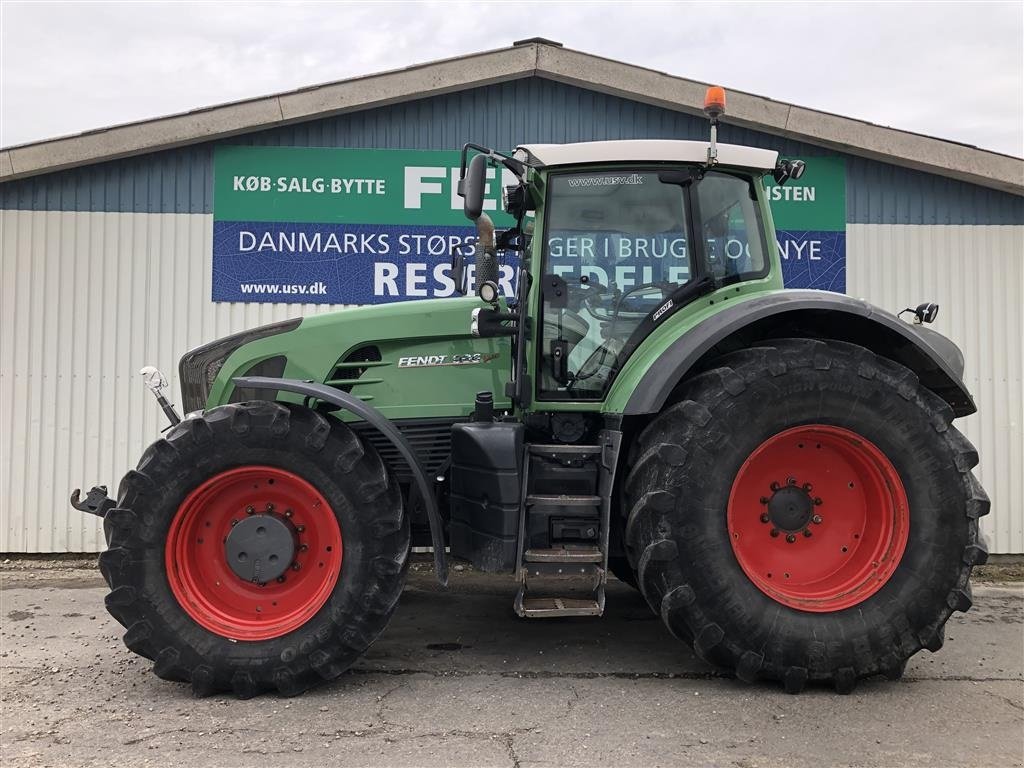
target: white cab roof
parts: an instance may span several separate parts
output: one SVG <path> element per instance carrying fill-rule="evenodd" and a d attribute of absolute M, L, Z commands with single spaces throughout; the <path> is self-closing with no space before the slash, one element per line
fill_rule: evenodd
<path fill-rule="evenodd" d="M 619 140 L 558 144 L 538 144 L 522 145 L 516 150 L 525 154 L 527 163 L 544 167 L 562 166 L 588 163 L 647 162 L 706 163 L 709 144 L 705 142 L 674 140 Z M 752 147 L 719 143 L 717 147 L 719 164 L 767 171 L 774 169 L 778 158 L 778 152 Z"/>

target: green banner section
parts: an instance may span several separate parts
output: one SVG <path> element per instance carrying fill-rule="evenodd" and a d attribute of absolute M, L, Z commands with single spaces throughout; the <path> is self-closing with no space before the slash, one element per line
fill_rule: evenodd
<path fill-rule="evenodd" d="M 214 216 L 216 221 L 288 222 L 334 224 L 385 224 L 469 226 L 462 213 L 462 200 L 455 194 L 459 164 L 459 151 L 219 146 L 215 151 Z M 765 183 L 778 230 L 844 231 L 846 220 L 845 189 L 845 161 L 837 157 L 808 157 L 804 177 L 780 187 L 767 175 Z M 509 172 L 492 169 L 484 206 L 501 227 L 511 223 L 500 211 L 501 185 L 515 183 Z"/>
<path fill-rule="evenodd" d="M 846 226 L 845 175 L 845 160 L 840 157 L 793 158 L 806 160 L 805 174 L 798 180 L 790 180 L 783 186 L 778 186 L 770 175 L 765 177 L 765 185 L 771 205 L 775 225 L 778 230 L 799 231 L 844 231 Z"/>
<path fill-rule="evenodd" d="M 459 173 L 459 151 L 380 150 L 321 148 L 223 146 L 215 150 L 214 217 L 217 221 L 287 222 L 333 224 L 379 224 L 471 226 L 462 213 L 462 199 L 455 194 Z M 510 226 L 511 219 L 500 213 L 501 178 L 497 169 L 491 169 L 484 207 L 500 226 Z M 504 183 L 512 184 L 515 180 L 507 173 Z"/>

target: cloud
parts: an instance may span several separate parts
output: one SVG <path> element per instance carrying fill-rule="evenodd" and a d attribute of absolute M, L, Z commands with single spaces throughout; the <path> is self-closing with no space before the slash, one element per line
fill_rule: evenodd
<path fill-rule="evenodd" d="M 444 3 L 4 3 L 0 7 L 0 144 L 9 145 L 126 122 L 508 45 L 515 39 L 542 35 L 586 52 L 815 108 L 1018 155 L 1024 152 L 1024 7 L 1019 3 L 750 4 Z"/>

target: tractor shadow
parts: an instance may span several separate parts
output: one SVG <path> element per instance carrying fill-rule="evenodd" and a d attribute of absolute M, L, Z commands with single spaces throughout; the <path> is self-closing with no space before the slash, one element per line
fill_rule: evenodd
<path fill-rule="evenodd" d="M 525 619 L 516 616 L 512 607 L 517 588 L 512 576 L 483 574 L 467 569 L 451 573 L 448 588 L 439 587 L 430 568 L 413 569 L 390 626 L 356 665 L 356 670 L 403 674 L 422 673 L 448 675 L 499 674 L 528 677 L 593 677 L 600 676 L 709 678 L 722 674 L 696 658 L 687 644 L 673 638 L 637 590 L 612 578 L 607 587 L 604 617 Z"/>

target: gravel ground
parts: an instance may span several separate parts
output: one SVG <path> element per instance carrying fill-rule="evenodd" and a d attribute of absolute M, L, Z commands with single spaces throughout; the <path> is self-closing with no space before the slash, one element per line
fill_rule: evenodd
<path fill-rule="evenodd" d="M 521 621 L 512 614 L 512 579 L 456 570 L 449 590 L 438 589 L 427 566 L 417 564 L 391 626 L 354 670 L 334 683 L 293 699 L 266 696 L 244 702 L 222 697 L 193 700 L 187 686 L 160 681 L 149 672 L 149 662 L 131 655 L 120 642 L 120 627 L 103 611 L 104 586 L 87 559 L 50 561 L 14 559 L 0 567 L 0 761 L 5 766 L 233 766 L 262 765 L 507 766 L 644 765 L 809 766 L 1008 766 L 1024 764 L 1024 584 L 976 585 L 974 610 L 951 619 L 943 651 L 914 657 L 902 682 L 867 681 L 845 698 L 819 688 L 791 697 L 771 685 L 745 686 L 704 665 L 666 632 L 636 593 L 620 583 L 610 584 L 605 618 Z"/>

